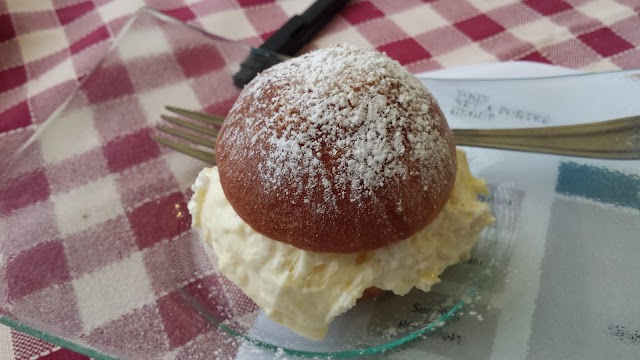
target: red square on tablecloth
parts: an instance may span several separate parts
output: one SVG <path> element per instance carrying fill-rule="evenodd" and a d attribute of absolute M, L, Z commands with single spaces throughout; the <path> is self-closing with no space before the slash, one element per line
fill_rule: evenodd
<path fill-rule="evenodd" d="M 204 45 L 190 48 L 184 48 L 177 50 L 176 57 L 186 77 L 194 77 L 219 69 L 224 68 L 226 62 L 219 52 L 214 46 Z"/>
<path fill-rule="evenodd" d="M 58 347 L 58 349 L 54 351 L 47 355 L 41 356 L 38 353 L 38 360 L 89 360 L 90 358 L 84 355 L 79 354 L 67 349 Z"/>
<path fill-rule="evenodd" d="M 7 91 L 22 85 L 27 82 L 27 76 L 25 67 L 21 65 L 10 68 L 1 70 L 0 71 L 0 93 Z"/>
<path fill-rule="evenodd" d="M 61 24 L 64 25 L 78 18 L 87 13 L 95 8 L 93 1 L 86 1 L 69 6 L 56 9 L 56 13 L 59 19 Z"/>
<path fill-rule="evenodd" d="M 516 60 L 529 61 L 530 61 L 542 63 L 546 63 L 551 64 L 551 61 L 550 61 L 546 58 L 539 52 L 535 51 L 531 53 Z"/>
<path fill-rule="evenodd" d="M 14 38 L 16 34 L 13 26 L 11 17 L 8 15 L 0 15 L 0 42 L 2 42 L 10 40 Z"/>
<path fill-rule="evenodd" d="M 264 41 L 265 41 L 273 35 L 277 30 L 273 30 L 265 33 L 260 34 L 260 38 Z"/>
<path fill-rule="evenodd" d="M 188 7 L 183 7 L 178 8 L 174 9 L 164 10 L 162 12 L 168 15 L 178 19 L 182 21 L 187 22 L 195 18 L 196 16 L 192 10 Z"/>
<path fill-rule="evenodd" d="M 207 322 L 203 316 L 193 311 L 194 305 L 181 293 L 181 289 L 164 296 L 157 301 L 158 309 L 162 318 L 165 331 L 169 338 L 170 347 L 173 348 L 183 345 L 208 329 L 214 326 Z"/>
<path fill-rule="evenodd" d="M 346 6 L 340 14 L 352 24 L 358 24 L 370 20 L 377 18 L 384 17 L 384 13 L 377 8 L 369 1 L 365 1 Z"/>
<path fill-rule="evenodd" d="M 0 132 L 4 132 L 18 128 L 25 127 L 31 124 L 28 102 L 24 101 L 10 108 L 4 112 L 0 112 Z"/>
<path fill-rule="evenodd" d="M 164 239 L 169 239 L 190 229 L 191 227 L 191 217 L 189 213 L 185 199 L 182 193 L 177 192 L 160 199 L 152 200 L 132 210 L 128 215 L 131 226 L 136 236 L 136 242 L 141 250 L 146 248 Z"/>
<path fill-rule="evenodd" d="M 82 88 L 91 103 L 98 103 L 110 99 L 130 95 L 134 93 L 134 88 L 126 67 L 121 64 L 114 64 L 109 66 L 104 66 L 97 71 L 91 74 L 91 80 L 86 82 Z"/>
<path fill-rule="evenodd" d="M 392 58 L 404 65 L 415 61 L 427 59 L 432 56 L 417 42 L 413 39 L 406 39 L 384 45 L 377 48 L 380 51 L 385 53 Z"/>
<path fill-rule="evenodd" d="M 610 29 L 605 27 L 579 36 L 577 37 L 591 48 L 604 57 L 608 57 L 633 48 L 634 46 L 619 36 Z"/>
<path fill-rule="evenodd" d="M 72 54 L 76 54 L 81 51 L 90 46 L 101 41 L 109 39 L 110 36 L 106 26 L 101 26 L 73 44 L 71 45 L 70 50 Z"/>
<path fill-rule="evenodd" d="M 542 0 L 544 1 L 536 0 L 525 0 L 524 3 L 541 14 L 546 16 L 555 14 L 559 12 L 571 9 L 572 7 L 571 5 L 562 0 Z"/>
<path fill-rule="evenodd" d="M 497 23 L 486 15 L 482 14 L 460 22 L 456 23 L 455 27 L 461 31 L 474 41 L 479 41 L 491 36 L 499 33 L 505 30 L 501 25 Z"/>
<path fill-rule="evenodd" d="M 19 209 L 43 200 L 47 199 L 50 193 L 49 184 L 45 173 L 43 169 L 39 169 L 24 175 L 10 181 L 9 186 L 4 189 L 0 201 L 0 214 L 6 214 L 13 210 Z"/>
<path fill-rule="evenodd" d="M 18 299 L 34 292 L 53 285 L 61 283 L 70 279 L 70 275 L 67 262 L 62 242 L 55 240 L 39 244 L 32 248 L 21 253 L 8 261 L 6 274 L 7 278 L 8 292 L 9 299 Z"/>
<path fill-rule="evenodd" d="M 144 129 L 134 133 L 120 137 L 108 143 L 104 149 L 104 152 L 108 162 L 109 167 L 112 172 L 118 172 L 149 160 L 159 155 L 159 148 L 157 143 L 150 136 L 150 129 Z"/>
<path fill-rule="evenodd" d="M 257 5 L 266 4 L 275 2 L 275 0 L 237 0 L 239 5 L 240 4 L 243 7 L 247 7 Z"/>

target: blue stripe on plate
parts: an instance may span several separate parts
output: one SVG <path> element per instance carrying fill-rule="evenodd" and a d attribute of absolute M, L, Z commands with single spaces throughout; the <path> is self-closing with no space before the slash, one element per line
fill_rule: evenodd
<path fill-rule="evenodd" d="M 565 195 L 582 197 L 603 203 L 633 208 L 640 210 L 640 177 L 619 172 L 599 167 L 578 164 L 570 162 L 565 162 L 560 165 L 558 178 L 556 186 L 556 192 Z"/>

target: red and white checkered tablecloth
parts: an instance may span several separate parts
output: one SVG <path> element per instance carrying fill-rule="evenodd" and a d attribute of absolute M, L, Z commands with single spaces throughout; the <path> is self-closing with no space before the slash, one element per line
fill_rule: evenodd
<path fill-rule="evenodd" d="M 469 64 L 515 60 L 543 62 L 588 71 L 640 68 L 640 2 L 636 0 L 602 1 L 570 0 L 441 0 L 431 1 L 409 0 L 356 0 L 349 4 L 304 51 L 341 42 L 357 44 L 386 52 L 414 73 Z M 257 46 L 291 16 L 304 10 L 312 0 L 37 0 L 0 0 L 0 159 L 6 158 L 25 142 L 65 99 L 108 50 L 112 41 L 135 11 L 145 5 L 224 37 Z M 0 325 L 0 359 L 86 359 L 86 357 Z M 57 242 L 40 243 L 34 240 L 20 248 L 0 251 L 20 254 L 10 267 L 29 266 L 18 262 L 45 254 L 49 260 L 77 257 L 72 270 L 86 273 L 106 264 L 84 264 L 71 248 L 61 248 Z M 50 195 L 55 174 L 35 172 L 23 182 L 31 187 L 42 187 L 42 194 Z M 37 200 L 24 199 L 22 203 L 0 202 L 0 213 L 10 206 L 24 210 Z M 17 288 L 8 290 L 0 289 L 0 296 L 28 296 L 33 289 Z M 71 275 L 66 271 L 45 277 L 64 287 Z M 116 237 L 125 218 L 119 217 L 109 221 Z M 100 321 L 100 314 L 93 313 L 73 321 Z M 135 197 L 136 184 L 133 179 L 128 187 L 133 192 L 122 196 Z M 183 201 L 177 193 L 164 200 L 171 203 Z M 115 145 L 123 147 L 140 144 L 141 139 Z M 108 163 L 109 171 L 118 171 L 117 164 Z M 166 296 L 158 304 L 173 301 Z M 143 316 L 146 309 L 136 309 Z M 191 339 L 179 339 L 181 344 Z M 40 284 L 45 288 L 53 284 Z"/>

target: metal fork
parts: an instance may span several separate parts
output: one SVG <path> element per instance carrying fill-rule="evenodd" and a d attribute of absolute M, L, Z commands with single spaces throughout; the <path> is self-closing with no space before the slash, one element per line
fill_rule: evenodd
<path fill-rule="evenodd" d="M 456 144 L 460 145 L 529 152 L 604 159 L 627 160 L 640 159 L 640 115 L 612 120 L 574 125 L 531 128 L 505 129 L 453 129 Z M 175 116 L 161 115 L 162 119 L 188 131 L 162 125 L 158 125 L 156 129 L 209 149 L 215 149 L 215 139 L 225 118 L 168 106 L 165 110 L 195 121 L 191 122 Z M 213 152 L 190 146 L 160 137 L 154 137 L 155 141 L 183 153 L 211 164 L 215 164 L 215 157 Z"/>

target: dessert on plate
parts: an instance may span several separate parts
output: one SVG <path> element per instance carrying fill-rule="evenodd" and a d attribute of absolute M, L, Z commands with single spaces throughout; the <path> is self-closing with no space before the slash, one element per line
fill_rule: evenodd
<path fill-rule="evenodd" d="M 376 288 L 404 295 L 413 288 L 429 291 L 445 268 L 466 259 L 482 229 L 493 221 L 488 205 L 477 200 L 478 195 L 487 193 L 484 181 L 472 176 L 463 151 L 455 148 L 453 136 L 436 101 L 423 85 L 397 62 L 378 52 L 348 45 L 343 45 L 314 51 L 279 64 L 263 72 L 245 87 L 227 117 L 216 142 L 216 166 L 202 170 L 193 186 L 194 194 L 189 204 L 194 226 L 199 229 L 205 246 L 212 249 L 221 272 L 244 291 L 273 320 L 308 338 L 318 340 L 324 337 L 332 320 L 352 307 L 364 293 Z"/>

